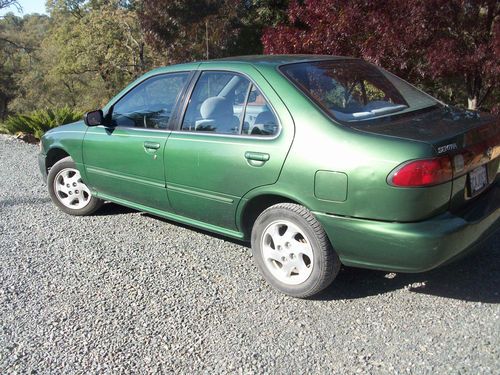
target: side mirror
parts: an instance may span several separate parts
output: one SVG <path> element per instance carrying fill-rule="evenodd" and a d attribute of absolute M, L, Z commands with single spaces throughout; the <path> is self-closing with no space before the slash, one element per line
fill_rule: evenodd
<path fill-rule="evenodd" d="M 103 125 L 104 123 L 104 118 L 102 110 L 98 110 L 92 111 L 85 113 L 84 117 L 84 121 L 87 126 L 92 126 Z"/>

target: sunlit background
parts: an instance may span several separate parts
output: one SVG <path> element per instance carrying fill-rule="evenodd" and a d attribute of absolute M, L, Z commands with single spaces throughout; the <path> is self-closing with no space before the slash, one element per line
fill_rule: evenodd
<path fill-rule="evenodd" d="M 46 14 L 45 4 L 45 0 L 20 0 L 19 2 L 23 10 L 18 10 L 15 5 L 8 8 L 0 10 L 0 16 L 4 15 L 10 12 L 14 13 L 16 15 L 20 16 L 32 13 Z"/>

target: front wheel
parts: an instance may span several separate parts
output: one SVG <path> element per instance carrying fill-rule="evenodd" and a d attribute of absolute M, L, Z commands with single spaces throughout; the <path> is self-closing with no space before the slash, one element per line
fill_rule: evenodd
<path fill-rule="evenodd" d="M 270 207 L 260 214 L 253 227 L 251 240 L 253 256 L 261 273 L 271 286 L 280 291 L 293 297 L 306 298 L 318 293 L 330 285 L 340 270 L 340 261 L 323 229 L 311 212 L 304 207 L 296 204 L 282 203 Z"/>
<path fill-rule="evenodd" d="M 102 200 L 92 196 L 90 190 L 82 180 L 80 173 L 71 157 L 66 157 L 53 165 L 48 174 L 47 183 L 50 197 L 55 205 L 60 209 L 66 213 L 79 216 L 88 215 L 94 212 L 102 206 L 103 202 Z"/>

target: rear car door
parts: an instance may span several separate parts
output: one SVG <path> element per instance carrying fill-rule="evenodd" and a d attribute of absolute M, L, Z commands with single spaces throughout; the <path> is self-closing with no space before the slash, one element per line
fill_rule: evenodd
<path fill-rule="evenodd" d="M 250 65 L 237 64 L 237 69 L 228 69 L 229 63 L 221 63 L 220 67 L 212 63 L 208 65 L 200 64 L 202 69 L 188 95 L 184 114 L 180 119 L 177 130 L 173 131 L 167 142 L 165 153 L 165 161 L 167 188 L 171 205 L 177 214 L 230 229 L 236 229 L 235 215 L 237 206 L 244 195 L 255 187 L 276 183 L 293 138 L 294 128 L 289 112 L 276 93 L 258 71 Z"/>
<path fill-rule="evenodd" d="M 152 76 L 139 83 L 119 99 L 112 107 L 107 116 L 111 116 L 109 126 L 100 126 L 87 129 L 83 144 L 83 155 L 87 182 L 103 199 L 108 196 L 167 211 L 170 207 L 165 187 L 165 176 L 163 158 L 166 141 L 170 134 L 169 124 L 181 94 L 190 76 L 190 72 L 177 72 Z"/>

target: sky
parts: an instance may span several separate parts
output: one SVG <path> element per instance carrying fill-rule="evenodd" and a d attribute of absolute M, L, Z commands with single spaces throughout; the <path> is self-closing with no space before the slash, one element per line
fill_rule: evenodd
<path fill-rule="evenodd" d="M 46 14 L 45 5 L 45 0 L 19 0 L 19 2 L 22 7 L 22 12 L 18 12 L 18 11 L 14 6 L 0 10 L 0 16 L 4 15 L 9 12 L 12 12 L 17 15 L 20 16 L 32 13 Z"/>

